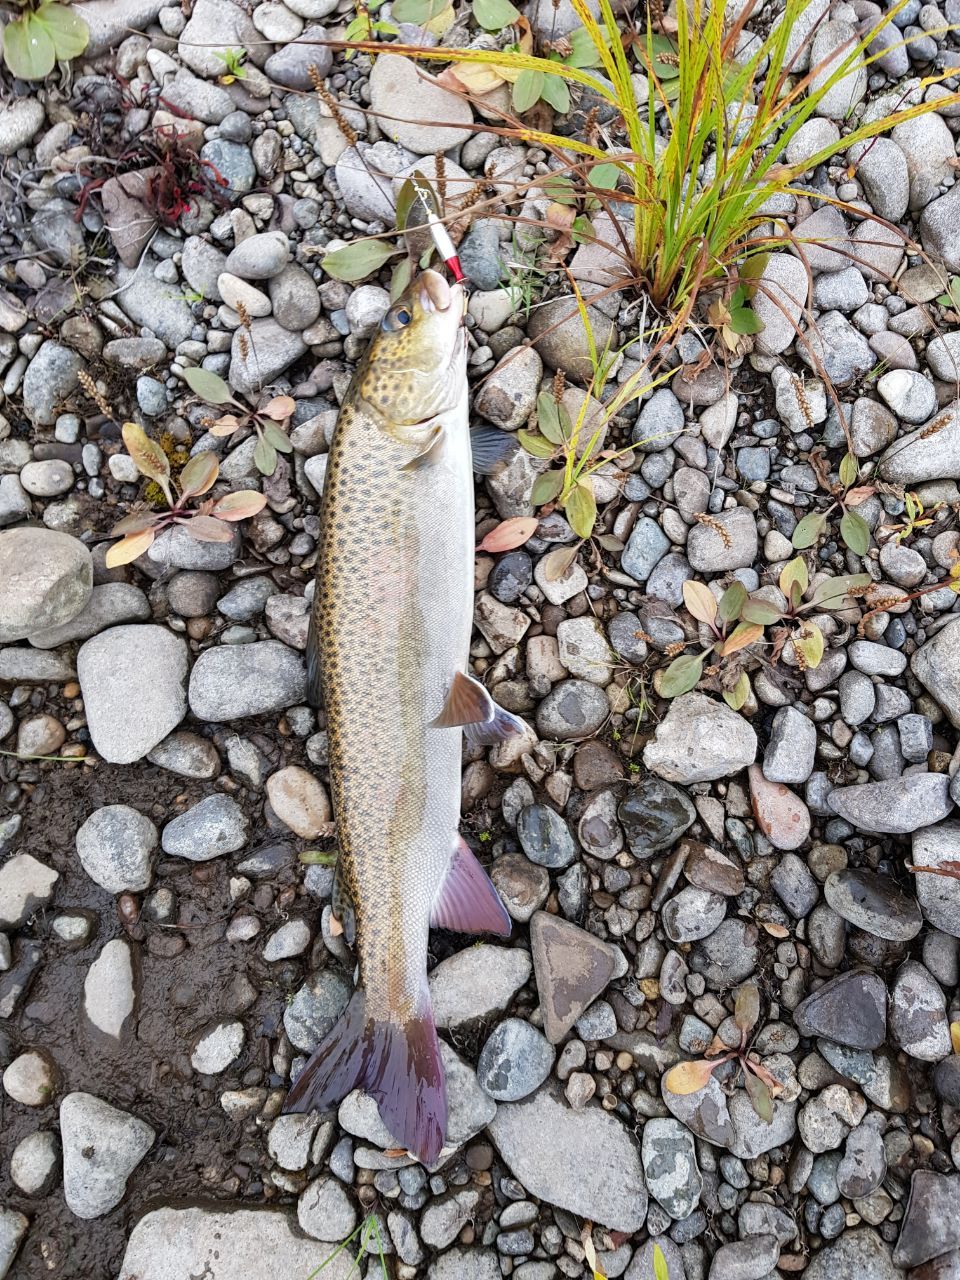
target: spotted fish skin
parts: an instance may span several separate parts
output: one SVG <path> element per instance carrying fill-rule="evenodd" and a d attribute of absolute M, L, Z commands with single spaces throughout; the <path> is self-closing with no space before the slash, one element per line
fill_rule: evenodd
<path fill-rule="evenodd" d="M 356 943 L 359 987 L 343 1018 L 324 1039 L 291 1090 L 286 1110 L 328 1107 L 358 1084 L 378 1101 L 383 1119 L 399 1142 L 428 1162 L 435 1160 L 444 1139 L 446 1115 L 443 1073 L 426 981 L 428 934 L 432 922 L 509 933 L 509 919 L 489 882 L 459 837 L 462 728 L 437 726 L 457 673 L 466 674 L 473 609 L 474 507 L 467 393 L 463 290 L 425 271 L 387 314 L 353 380 L 338 418 L 325 477 L 320 526 L 320 551 L 307 663 L 326 710 L 331 778 L 339 851 L 333 910 Z"/>

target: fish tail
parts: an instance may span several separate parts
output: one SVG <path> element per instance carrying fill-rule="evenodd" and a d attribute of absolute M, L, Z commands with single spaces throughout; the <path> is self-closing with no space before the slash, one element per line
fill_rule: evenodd
<path fill-rule="evenodd" d="M 403 1022 L 377 1018 L 368 1014 L 365 991 L 357 989 L 342 1017 L 326 1035 L 290 1089 L 283 1108 L 284 1113 L 301 1113 L 313 1110 L 329 1110 L 354 1088 L 363 1088 L 377 1103 L 383 1122 L 400 1144 L 428 1166 L 437 1160 L 445 1138 L 447 1111 L 445 1083 L 435 1022 L 426 987 L 414 1016 Z"/>

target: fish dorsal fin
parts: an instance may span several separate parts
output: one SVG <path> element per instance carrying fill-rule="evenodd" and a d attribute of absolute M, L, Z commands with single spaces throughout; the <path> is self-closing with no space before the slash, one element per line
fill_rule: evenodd
<path fill-rule="evenodd" d="M 492 882 L 464 840 L 459 837 L 447 874 L 434 902 L 431 917 L 431 926 L 466 933 L 493 933 L 507 937 L 511 931 L 511 920 Z"/>
<path fill-rule="evenodd" d="M 354 945 L 356 933 L 356 919 L 352 894 L 345 881 L 342 858 L 338 858 L 334 879 L 332 895 L 332 909 L 334 917 L 339 923 L 347 943 L 350 947 Z"/>
<path fill-rule="evenodd" d="M 516 438 L 513 433 L 492 427 L 478 426 L 470 431 L 473 471 L 480 475 L 491 475 L 504 465 L 518 448 Z"/>
<path fill-rule="evenodd" d="M 486 722 L 492 718 L 497 706 L 488 692 L 481 683 L 470 676 L 458 671 L 454 675 L 442 712 L 431 723 L 431 727 L 444 728 Z"/>
<path fill-rule="evenodd" d="M 481 683 L 472 677 L 456 671 L 442 713 L 431 722 L 430 727 L 445 728 L 462 726 L 471 745 L 492 745 L 512 736 L 525 732 L 526 726 L 522 720 L 498 706 Z"/>

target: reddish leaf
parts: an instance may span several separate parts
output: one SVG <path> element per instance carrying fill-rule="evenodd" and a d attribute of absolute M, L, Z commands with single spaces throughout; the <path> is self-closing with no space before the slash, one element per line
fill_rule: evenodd
<path fill-rule="evenodd" d="M 284 421 L 292 415 L 296 407 L 295 400 L 289 396 L 279 396 L 270 400 L 263 408 L 259 409 L 258 413 L 278 422 Z"/>
<path fill-rule="evenodd" d="M 241 426 L 241 421 L 234 415 L 228 414 L 222 416 L 214 421 L 209 428 L 210 434 L 218 438 L 228 436 L 234 432 Z"/>
<path fill-rule="evenodd" d="M 767 1124 L 771 1124 L 773 1120 L 773 1105 L 770 1091 L 766 1084 L 747 1070 L 744 1079 L 745 1088 L 754 1110 L 759 1118 Z"/>
<path fill-rule="evenodd" d="M 549 581 L 559 581 L 569 569 L 576 559 L 579 551 L 579 542 L 571 547 L 558 547 L 546 554 L 542 561 L 544 577 Z"/>
<path fill-rule="evenodd" d="M 155 531 L 151 528 L 137 533 L 131 533 L 108 549 L 105 558 L 105 564 L 107 568 L 115 568 L 132 562 L 149 549 L 155 538 Z"/>
<path fill-rule="evenodd" d="M 216 502 L 212 510 L 212 515 L 222 521 L 240 521 L 251 517 L 259 513 L 266 504 L 266 497 L 261 493 L 251 490 L 242 490 L 227 495 L 223 498 Z"/>
<path fill-rule="evenodd" d="M 161 514 L 150 511 L 136 511 L 121 519 L 112 529 L 111 536 L 120 537 L 143 532 L 148 529 L 152 529 L 161 519 Z"/>
<path fill-rule="evenodd" d="M 720 651 L 720 656 L 725 657 L 752 644 L 763 637 L 763 626 L 752 623 L 740 623 L 725 641 Z"/>
<path fill-rule="evenodd" d="M 233 535 L 227 526 L 210 516 L 200 515 L 188 520 L 177 522 L 183 524 L 189 535 L 197 540 L 207 542 L 226 543 L 231 541 Z"/>
<path fill-rule="evenodd" d="M 670 1069 L 663 1078 L 663 1087 L 669 1092 L 677 1096 L 687 1095 L 698 1091 L 708 1084 L 713 1071 L 720 1063 L 701 1060 L 679 1063 Z"/>
<path fill-rule="evenodd" d="M 477 549 L 496 553 L 515 549 L 523 545 L 536 531 L 538 520 L 533 517 L 514 517 L 503 521 L 485 535 Z"/>
<path fill-rule="evenodd" d="M 189 460 L 178 479 L 182 497 L 196 497 L 208 491 L 216 481 L 219 471 L 219 461 L 213 452 L 201 452 Z"/>

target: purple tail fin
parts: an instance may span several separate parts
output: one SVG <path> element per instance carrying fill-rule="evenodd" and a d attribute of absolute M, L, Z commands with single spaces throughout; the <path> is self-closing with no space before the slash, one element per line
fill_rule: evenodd
<path fill-rule="evenodd" d="M 435 1163 L 444 1142 L 447 1112 L 444 1076 L 433 1013 L 426 995 L 418 1014 L 404 1023 L 375 1020 L 367 1015 L 364 991 L 357 989 L 341 1019 L 329 1031 L 295 1081 L 284 1104 L 284 1113 L 330 1109 L 355 1087 L 363 1088 L 377 1102 L 382 1120 L 399 1143 L 427 1165 Z"/>

